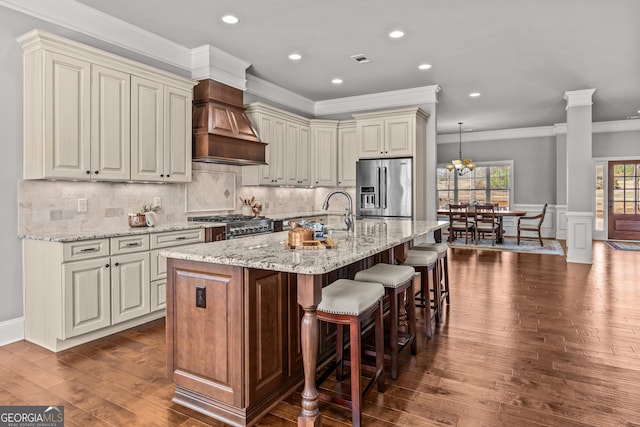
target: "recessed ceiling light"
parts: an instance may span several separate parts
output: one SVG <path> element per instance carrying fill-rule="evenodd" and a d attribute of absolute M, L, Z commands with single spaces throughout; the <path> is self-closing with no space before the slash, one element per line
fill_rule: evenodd
<path fill-rule="evenodd" d="M 226 15 L 221 18 L 223 22 L 227 23 L 228 24 L 235 24 L 239 22 L 239 19 L 236 17 L 232 15 Z"/>
<path fill-rule="evenodd" d="M 404 36 L 404 32 L 399 30 L 394 30 L 389 33 L 389 37 L 394 38 L 401 38 Z"/>
<path fill-rule="evenodd" d="M 334 84 L 342 84 L 343 82 L 343 80 L 339 78 L 335 78 L 330 81 Z"/>
<path fill-rule="evenodd" d="M 478 92 L 473 92 L 469 94 L 469 97 L 479 97 L 481 94 Z"/>
<path fill-rule="evenodd" d="M 288 56 L 289 58 L 290 59 L 296 61 L 301 59 L 303 57 L 299 54 L 297 53 L 293 53 Z"/>
<path fill-rule="evenodd" d="M 421 70 L 427 70 L 431 68 L 432 66 L 432 65 L 424 63 L 424 64 L 419 65 L 418 69 L 419 68 Z"/>

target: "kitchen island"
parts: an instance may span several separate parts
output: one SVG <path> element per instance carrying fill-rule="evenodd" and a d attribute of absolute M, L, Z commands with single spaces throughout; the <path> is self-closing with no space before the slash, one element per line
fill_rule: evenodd
<path fill-rule="evenodd" d="M 168 258 L 167 313 L 167 375 L 177 384 L 173 401 L 233 425 L 251 425 L 304 381 L 302 408 L 297 424 L 319 426 L 321 422 L 315 379 L 316 365 L 331 354 L 335 333 L 326 325 L 318 326 L 316 308 L 321 300 L 322 288 L 338 278 L 352 277 L 355 272 L 379 262 L 401 262 L 413 239 L 433 232 L 436 240 L 440 240 L 440 232 L 447 222 L 398 220 L 356 220 L 355 233 L 337 232 L 331 236 L 338 245 L 335 249 L 309 250 L 287 250 L 283 247 L 288 233 L 284 232 L 227 241 L 186 246 L 165 251 L 164 255 Z"/>

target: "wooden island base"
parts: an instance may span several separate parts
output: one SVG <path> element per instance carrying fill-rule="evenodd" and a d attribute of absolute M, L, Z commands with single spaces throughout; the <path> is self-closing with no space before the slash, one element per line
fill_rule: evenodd
<path fill-rule="evenodd" d="M 314 369 L 310 371 L 310 383 L 315 384 L 314 373 L 316 364 L 329 358 L 335 350 L 335 326 L 321 322 L 318 329 L 314 306 L 304 317 L 303 300 L 313 305 L 314 294 L 321 293 L 321 288 L 340 278 L 352 277 L 360 268 L 366 268 L 376 262 L 388 262 L 394 256 L 394 248 L 323 275 L 304 275 L 168 258 L 167 311 L 167 363 L 168 375 L 176 384 L 174 402 L 235 426 L 250 426 L 304 382 L 303 347 L 306 361 L 312 361 Z M 321 418 L 317 408 L 317 391 L 309 390 L 308 401 L 303 403 L 300 425 L 321 425 Z M 310 337 L 312 342 L 307 346 L 303 346 L 301 336 Z M 298 288 L 298 280 L 315 285 Z M 404 244 L 396 248 L 395 253 L 404 252 Z M 301 327 L 308 328 L 308 334 L 301 334 Z M 304 289 L 315 289 L 309 296 Z"/>

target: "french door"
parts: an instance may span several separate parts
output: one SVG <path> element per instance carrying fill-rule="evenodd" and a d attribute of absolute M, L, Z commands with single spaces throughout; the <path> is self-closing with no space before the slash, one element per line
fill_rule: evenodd
<path fill-rule="evenodd" d="M 608 239 L 631 240 L 640 240 L 640 160 L 627 160 L 623 161 L 609 161 L 608 166 Z"/>

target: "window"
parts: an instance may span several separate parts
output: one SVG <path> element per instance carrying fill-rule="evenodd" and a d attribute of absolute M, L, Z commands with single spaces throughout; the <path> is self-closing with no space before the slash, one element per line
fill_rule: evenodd
<path fill-rule="evenodd" d="M 509 208 L 511 198 L 513 162 L 508 163 L 480 164 L 472 171 L 460 176 L 444 168 L 437 168 L 438 205 L 438 209 L 446 209 L 446 205 L 454 203 L 469 203 L 473 201 L 480 203 L 493 203 L 502 208 Z"/>

